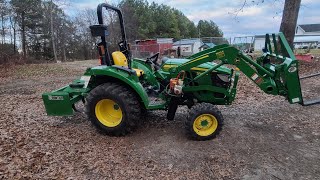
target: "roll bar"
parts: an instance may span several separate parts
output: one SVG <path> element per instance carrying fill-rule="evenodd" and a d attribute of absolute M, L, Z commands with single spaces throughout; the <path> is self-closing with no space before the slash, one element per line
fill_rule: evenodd
<path fill-rule="evenodd" d="M 119 18 L 121 31 L 122 39 L 122 40 L 127 48 L 127 42 L 125 30 L 124 22 L 122 13 L 120 9 L 116 7 L 114 7 L 108 4 L 104 3 L 101 4 L 99 4 L 97 9 L 98 21 L 100 25 L 103 25 L 103 12 L 102 14 L 103 6 L 107 10 L 109 9 L 114 11 L 117 12 Z"/>
<path fill-rule="evenodd" d="M 131 57 L 129 47 L 127 41 L 125 30 L 124 21 L 122 13 L 120 9 L 118 8 L 105 3 L 102 3 L 98 5 L 97 10 L 98 21 L 100 26 L 104 26 L 103 12 L 103 8 L 105 8 L 107 10 L 111 10 L 116 12 L 119 18 L 119 22 L 120 24 L 122 41 L 119 43 L 120 51 L 121 51 L 125 54 L 127 58 L 129 63 L 129 67 L 131 67 Z M 99 55 L 104 56 L 103 61 L 102 59 L 102 64 L 105 65 L 111 66 L 112 65 L 110 56 L 108 51 L 106 39 L 106 33 L 105 35 L 101 35 L 101 40 L 102 42 L 98 45 L 99 47 L 99 54 L 100 52 L 104 52 L 105 53 Z M 101 45 L 103 46 L 103 50 L 100 49 Z"/>

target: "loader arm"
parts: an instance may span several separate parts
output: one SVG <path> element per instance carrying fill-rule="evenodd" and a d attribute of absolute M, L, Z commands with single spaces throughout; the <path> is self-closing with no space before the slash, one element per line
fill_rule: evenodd
<path fill-rule="evenodd" d="M 219 67 L 226 64 L 234 65 L 244 74 L 250 79 L 262 90 L 268 94 L 285 96 L 290 103 L 298 103 L 303 104 L 303 100 L 302 96 L 298 71 L 298 62 L 288 44 L 282 33 L 277 36 L 274 34 L 266 36 L 266 42 L 265 53 L 255 61 L 235 47 L 228 45 L 221 45 L 207 50 L 191 56 L 189 61 L 169 70 L 173 73 L 178 73 L 182 71 L 188 71 L 192 68 L 202 64 L 216 60 L 220 60 L 221 62 L 206 71 L 196 76 L 193 81 L 195 81 L 217 69 Z M 282 46 L 279 52 L 278 46 Z M 285 54 L 290 57 L 286 57 L 282 54 Z M 270 40 L 271 35 L 273 39 Z M 274 61 L 277 63 L 270 63 Z"/>

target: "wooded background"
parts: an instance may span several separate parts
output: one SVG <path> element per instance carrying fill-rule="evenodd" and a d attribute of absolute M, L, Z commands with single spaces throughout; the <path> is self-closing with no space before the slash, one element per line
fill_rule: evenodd
<path fill-rule="evenodd" d="M 0 0 L 0 64 L 14 62 L 26 63 L 45 62 L 52 62 L 72 60 L 93 59 L 97 58 L 97 53 L 95 44 L 97 39 L 91 37 L 89 26 L 97 23 L 96 9 L 91 9 L 81 10 L 74 14 L 70 15 L 70 13 L 64 11 L 65 7 L 71 5 L 67 1 L 51 0 Z M 223 33 L 213 21 L 200 20 L 197 25 L 186 17 L 181 11 L 163 4 L 149 3 L 145 0 L 123 0 L 118 4 L 113 4 L 122 10 L 124 15 L 127 35 L 129 42 L 139 39 L 158 38 L 165 37 L 177 39 L 203 37 L 222 37 Z M 116 15 L 111 12 L 104 12 L 108 20 L 110 34 L 109 38 L 111 50 L 116 48 L 116 44 L 119 40 L 119 29 Z"/>

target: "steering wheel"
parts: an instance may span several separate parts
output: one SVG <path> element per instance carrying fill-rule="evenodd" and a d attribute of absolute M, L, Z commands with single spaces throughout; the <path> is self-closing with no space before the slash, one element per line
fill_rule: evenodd
<path fill-rule="evenodd" d="M 122 41 L 118 43 L 118 44 L 120 51 L 124 51 L 128 49 L 124 46 L 124 42 Z"/>
<path fill-rule="evenodd" d="M 162 67 L 158 64 L 157 60 L 158 61 L 160 53 L 159 52 L 154 55 L 146 59 L 146 62 L 150 64 L 154 65 L 155 70 L 158 70 Z"/>

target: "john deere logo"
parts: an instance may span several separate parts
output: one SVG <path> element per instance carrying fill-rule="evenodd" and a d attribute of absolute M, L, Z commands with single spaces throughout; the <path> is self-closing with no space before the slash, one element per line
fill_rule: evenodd
<path fill-rule="evenodd" d="M 52 95 L 48 96 L 48 99 L 54 101 L 60 101 L 64 100 L 63 96 L 50 96 Z"/>
<path fill-rule="evenodd" d="M 295 67 L 290 67 L 288 70 L 288 72 L 293 73 L 297 71 L 297 68 Z"/>
<path fill-rule="evenodd" d="M 225 55 L 224 51 L 221 51 L 216 53 L 217 58 L 221 58 L 225 57 Z"/>

